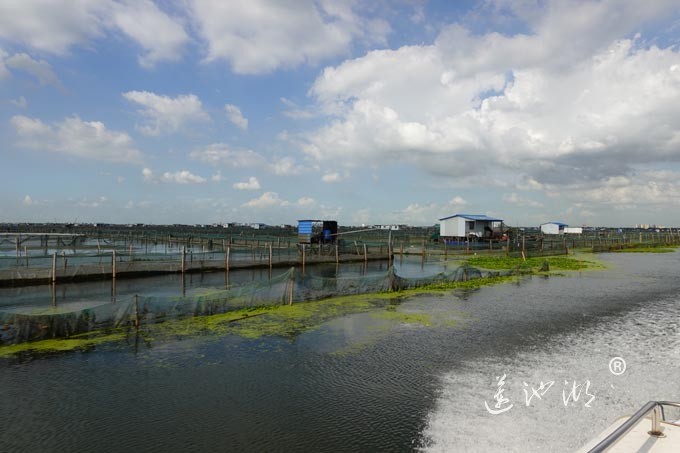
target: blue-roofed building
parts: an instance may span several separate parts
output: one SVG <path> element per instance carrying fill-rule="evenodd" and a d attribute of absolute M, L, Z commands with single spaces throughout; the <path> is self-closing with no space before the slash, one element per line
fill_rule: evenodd
<path fill-rule="evenodd" d="M 569 225 L 561 222 L 552 221 L 554 222 L 550 222 L 544 223 L 540 225 L 541 232 L 544 234 L 565 234 L 565 229 Z"/>
<path fill-rule="evenodd" d="M 332 243 L 336 241 L 338 230 L 337 221 L 329 220 L 315 220 L 305 219 L 303 220 L 298 220 L 298 235 L 299 243 L 304 244 L 319 243 L 323 244 Z"/>
<path fill-rule="evenodd" d="M 457 214 L 439 219 L 440 223 L 440 237 L 445 238 L 469 238 L 490 239 L 502 235 L 503 219 L 495 218 L 484 215 L 476 214 Z"/>

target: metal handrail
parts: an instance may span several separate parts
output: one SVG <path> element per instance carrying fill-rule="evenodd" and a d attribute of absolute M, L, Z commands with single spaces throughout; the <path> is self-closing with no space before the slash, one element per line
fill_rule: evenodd
<path fill-rule="evenodd" d="M 603 452 L 617 442 L 631 429 L 636 425 L 651 412 L 651 430 L 647 433 L 651 436 L 659 437 L 663 436 L 660 427 L 660 422 L 665 420 L 665 415 L 663 409 L 664 406 L 671 406 L 680 408 L 680 403 L 667 401 L 649 401 L 626 421 L 589 451 L 588 453 L 598 453 Z"/>

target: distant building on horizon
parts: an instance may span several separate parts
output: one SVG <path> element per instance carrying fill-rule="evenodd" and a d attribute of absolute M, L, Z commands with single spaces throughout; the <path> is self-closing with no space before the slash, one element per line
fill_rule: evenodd
<path fill-rule="evenodd" d="M 540 225 L 540 229 L 543 234 L 564 234 L 565 227 L 569 225 L 561 222 L 553 221 L 551 222 L 547 222 Z"/>

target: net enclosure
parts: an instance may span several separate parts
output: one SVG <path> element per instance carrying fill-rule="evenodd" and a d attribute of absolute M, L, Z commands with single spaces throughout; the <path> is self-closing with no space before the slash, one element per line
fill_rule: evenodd
<path fill-rule="evenodd" d="M 110 302 L 82 302 L 76 305 L 54 306 L 25 309 L 18 307 L 0 311 L 0 345 L 52 338 L 64 338 L 77 334 L 103 329 L 111 329 L 157 323 L 167 320 L 225 313 L 239 309 L 308 302 L 336 296 L 385 292 L 416 288 L 438 283 L 463 281 L 511 274 L 515 271 L 492 272 L 463 265 L 453 270 L 425 277 L 404 277 L 397 274 L 392 266 L 387 271 L 358 276 L 338 277 L 329 278 L 303 274 L 299 269 L 292 268 L 285 272 L 266 281 L 255 282 L 190 296 L 130 296 Z"/>

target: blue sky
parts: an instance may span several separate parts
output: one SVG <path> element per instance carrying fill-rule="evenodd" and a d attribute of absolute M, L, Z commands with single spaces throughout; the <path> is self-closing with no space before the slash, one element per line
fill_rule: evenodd
<path fill-rule="evenodd" d="M 77 0 L 69 1 L 5 0 L 0 5 L 0 157 L 3 185 L 0 195 L 0 222 L 30 221 L 184 223 L 253 222 L 292 223 L 298 218 L 335 218 L 343 224 L 382 223 L 434 224 L 439 217 L 461 212 L 497 215 L 513 225 L 535 225 L 553 219 L 576 225 L 680 224 L 680 8 L 676 1 L 505 1 L 337 1 Z"/>

